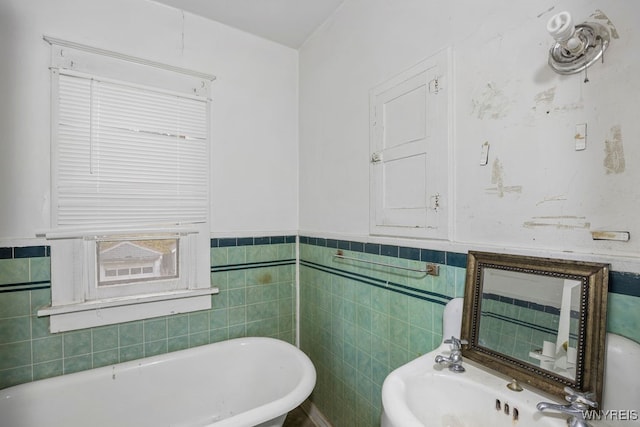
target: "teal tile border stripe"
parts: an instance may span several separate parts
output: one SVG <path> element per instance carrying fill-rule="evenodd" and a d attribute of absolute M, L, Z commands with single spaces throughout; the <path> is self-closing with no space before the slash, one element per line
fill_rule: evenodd
<path fill-rule="evenodd" d="M 5 283 L 0 284 L 0 294 L 51 288 L 48 274 L 44 277 L 38 274 L 33 274 L 32 267 L 32 259 L 47 258 L 50 256 L 50 246 L 27 246 L 25 247 L 0 247 L 0 260 L 3 264 L 1 271 L 5 273 L 11 271 L 11 269 L 19 265 L 26 266 L 25 275 L 19 278 L 23 280 L 13 282 L 9 280 Z M 14 280 L 20 280 L 14 276 Z M 41 279 L 39 280 L 28 280 L 30 279 Z M 21 264 L 25 262 L 29 264 Z"/>
<path fill-rule="evenodd" d="M 499 320 L 500 320 L 520 326 L 523 326 L 536 331 L 553 334 L 557 334 L 557 329 L 542 326 L 529 322 L 519 319 L 514 318 L 510 316 L 503 315 L 491 312 L 485 312 L 481 312 L 481 317 L 493 318 Z M 570 332 L 569 336 L 575 340 L 579 337 L 575 334 Z"/>
<path fill-rule="evenodd" d="M 300 236 L 300 243 L 323 247 L 348 250 L 356 252 L 400 258 L 411 260 L 442 264 L 457 267 L 466 268 L 467 260 L 467 255 L 462 253 L 449 252 L 401 246 L 370 243 L 365 243 L 353 241 L 329 239 Z"/>
<path fill-rule="evenodd" d="M 50 281 L 31 281 L 33 282 L 17 283 L 0 285 L 0 293 L 37 290 L 38 289 L 46 289 L 51 288 Z"/>
<path fill-rule="evenodd" d="M 408 247 L 401 246 L 366 243 L 354 241 L 318 238 L 304 236 L 300 236 L 300 243 L 359 252 L 389 256 L 412 260 L 418 260 L 466 268 L 466 254 Z M 296 235 L 281 236 L 220 238 L 211 238 L 211 248 L 222 247 L 262 245 L 288 243 L 295 243 Z M 609 292 L 621 295 L 640 297 L 640 274 L 625 272 L 611 271 L 609 278 Z M 50 257 L 50 246 L 28 246 L 26 247 L 0 247 L 0 260 L 39 257 Z M 34 281 L 6 284 L 0 286 L 0 293 L 50 288 L 49 281 Z M 250 266 L 238 265 L 237 268 L 250 268 Z M 231 270 L 233 266 L 225 266 Z M 256 264 L 254 268 L 261 267 Z M 221 268 L 221 265 L 214 268 Z"/>
<path fill-rule="evenodd" d="M 272 261 L 259 262 L 247 263 L 233 264 L 213 266 L 211 268 L 211 272 L 220 272 L 251 269 L 256 268 L 270 267 L 288 265 L 293 265 L 296 263 L 296 259 L 288 259 L 284 260 Z"/>
<path fill-rule="evenodd" d="M 487 299 L 502 302 L 524 308 L 528 308 L 532 310 L 546 313 L 556 315 L 560 315 L 560 309 L 552 306 L 540 304 L 529 301 L 519 299 L 491 293 L 484 293 L 483 291 L 482 298 L 483 300 Z M 579 318 L 579 311 L 571 310 L 569 315 L 573 318 Z"/>
<path fill-rule="evenodd" d="M 445 306 L 451 297 L 444 295 L 419 289 L 372 277 L 336 268 L 323 265 L 309 261 L 301 260 L 300 264 L 317 270 L 345 278 L 357 281 L 361 283 L 398 293 L 423 300 L 439 304 Z"/>
<path fill-rule="evenodd" d="M 625 272 L 611 271 L 609 278 L 609 292 L 617 294 L 640 297 L 640 274 L 631 273 Z"/>
<path fill-rule="evenodd" d="M 412 260 L 442 264 L 458 267 L 466 268 L 467 254 L 399 246 L 365 243 L 353 241 L 329 239 L 300 236 L 300 243 L 323 247 L 348 250 L 358 252 L 388 256 Z M 609 292 L 621 295 L 640 297 L 640 274 L 626 272 L 610 271 L 609 278 Z"/>
<path fill-rule="evenodd" d="M 285 236 L 247 237 L 212 238 L 210 248 L 225 248 L 247 246 L 268 245 L 272 245 L 288 243 L 296 243 L 296 235 L 287 235 Z M 290 259 L 231 264 L 219 265 L 211 265 L 211 273 L 268 267 L 272 267 L 288 265 L 295 265 L 297 260 L 294 258 L 288 258 Z"/>
<path fill-rule="evenodd" d="M 296 235 L 287 235 L 285 236 L 276 236 L 254 237 L 239 237 L 217 238 L 211 238 L 210 248 L 224 247 L 245 246 L 291 243 L 296 243 Z"/>
<path fill-rule="evenodd" d="M 50 255 L 50 246 L 27 246 L 25 247 L 0 247 L 0 259 L 24 258 L 41 257 L 45 257 Z"/>

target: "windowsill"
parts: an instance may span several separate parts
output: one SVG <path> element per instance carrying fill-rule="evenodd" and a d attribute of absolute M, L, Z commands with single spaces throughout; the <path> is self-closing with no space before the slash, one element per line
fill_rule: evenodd
<path fill-rule="evenodd" d="M 137 295 L 102 299 L 78 303 L 46 307 L 37 311 L 37 316 L 52 316 L 69 313 L 74 313 L 118 307 L 180 299 L 189 298 L 220 293 L 219 289 L 215 287 L 213 288 L 191 290 L 183 290 L 141 295 Z"/>
<path fill-rule="evenodd" d="M 51 333 L 55 333 L 122 323 L 134 321 L 211 309 L 212 303 L 211 295 L 219 292 L 218 288 L 205 288 L 148 294 L 144 295 L 112 298 L 80 303 L 72 303 L 45 308 L 38 311 L 38 316 L 49 316 L 49 329 Z"/>

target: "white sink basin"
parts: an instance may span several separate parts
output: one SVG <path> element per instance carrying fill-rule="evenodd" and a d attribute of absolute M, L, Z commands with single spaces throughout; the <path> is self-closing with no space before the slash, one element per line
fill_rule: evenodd
<path fill-rule="evenodd" d="M 541 401 L 555 401 L 547 397 L 527 389 L 520 392 L 512 391 L 506 387 L 509 381 L 505 378 L 489 372 L 468 361 L 462 362 L 467 371 L 463 373 L 455 373 L 434 363 L 435 356 L 439 354 L 448 354 L 449 345 L 443 345 L 439 349 L 418 358 L 393 371 L 385 380 L 382 391 L 383 414 L 382 427 L 480 427 L 484 426 L 497 427 L 501 426 L 510 427 L 516 425 L 520 427 L 566 427 L 566 415 L 538 412 L 535 405 Z"/>
<path fill-rule="evenodd" d="M 439 354 L 448 355 L 450 345 L 444 344 L 441 347 L 402 366 L 389 374 L 383 385 L 382 392 L 383 413 L 381 427 L 566 427 L 568 415 L 552 411 L 539 412 L 536 408 L 537 403 L 543 401 L 562 404 L 568 403 L 526 387 L 523 391 L 515 392 L 506 387 L 510 379 L 488 370 L 473 362 L 465 360 L 462 365 L 467 369 L 465 373 L 455 373 L 434 363 L 435 356 Z M 589 421 L 592 427 L 616 426 L 627 427 L 637 426 L 638 420 L 617 422 Z M 635 409 L 633 404 L 623 407 L 627 409 Z"/>
<path fill-rule="evenodd" d="M 450 345 L 443 343 L 440 347 L 400 367 L 389 374 L 385 380 L 382 390 L 383 410 L 380 427 L 565 427 L 570 416 L 549 410 L 542 413 L 535 406 L 542 401 L 563 404 L 568 404 L 523 385 L 525 389 L 519 392 L 506 388 L 511 379 L 467 360 L 462 363 L 467 371 L 457 374 L 434 362 L 436 355 L 449 355 Z M 640 427 L 640 382 L 636 372 L 640 362 L 640 344 L 623 337 L 607 333 L 603 405 L 603 410 L 619 410 L 618 417 L 611 416 L 604 421 L 588 421 L 592 427 Z M 448 303 L 444 310 L 443 337 L 459 336 L 462 317 L 462 299 L 456 298 Z M 626 414 L 627 418 L 622 421 L 620 417 Z"/>

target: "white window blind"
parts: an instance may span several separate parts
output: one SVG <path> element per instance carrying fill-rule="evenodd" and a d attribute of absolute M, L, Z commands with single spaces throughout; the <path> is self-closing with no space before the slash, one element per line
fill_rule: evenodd
<path fill-rule="evenodd" d="M 58 98 L 54 108 L 53 224 L 53 228 L 121 224 L 206 222 L 208 215 L 208 195 L 209 191 L 208 102 L 204 98 L 106 79 L 65 70 L 53 70 L 54 85 L 53 96 Z"/>

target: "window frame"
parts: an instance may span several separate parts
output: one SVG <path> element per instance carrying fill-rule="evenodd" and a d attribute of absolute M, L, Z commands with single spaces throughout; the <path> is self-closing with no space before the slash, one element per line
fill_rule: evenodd
<path fill-rule="evenodd" d="M 219 293 L 217 288 L 211 286 L 210 265 L 209 191 L 210 187 L 210 110 L 209 85 L 216 77 L 76 43 L 44 37 L 52 46 L 51 89 L 52 119 L 51 123 L 52 153 L 52 229 L 38 232 L 49 241 L 51 249 L 51 305 L 37 311 L 38 316 L 50 316 L 50 331 L 53 333 L 207 309 L 211 309 L 211 295 Z M 58 124 L 57 117 L 59 105 L 57 77 L 61 73 L 83 76 L 94 76 L 104 81 L 122 82 L 131 86 L 180 94 L 206 102 L 206 196 L 204 214 L 188 218 L 174 218 L 146 220 L 99 221 L 95 223 L 59 224 L 56 208 L 56 181 Z M 161 286 L 148 286 L 152 281 L 145 282 L 142 286 L 126 284 L 113 286 L 108 292 L 98 292 L 98 259 L 96 242 L 101 239 L 117 239 L 130 234 L 141 235 L 159 234 L 177 236 L 181 253 L 177 280 L 156 280 Z M 129 290 L 119 293 L 116 288 Z"/>

